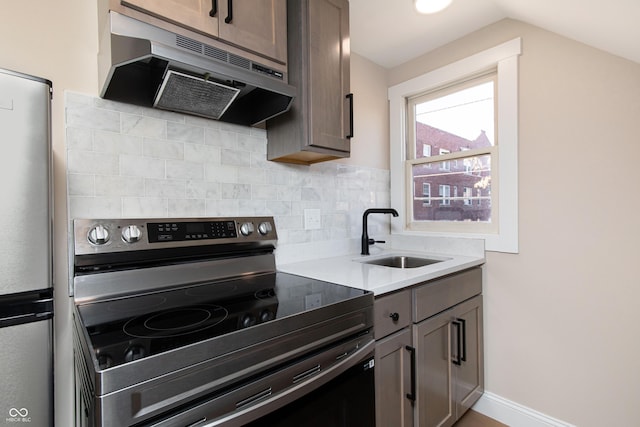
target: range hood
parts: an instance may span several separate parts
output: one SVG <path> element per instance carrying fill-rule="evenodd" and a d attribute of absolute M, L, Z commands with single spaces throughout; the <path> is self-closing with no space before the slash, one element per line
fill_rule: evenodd
<path fill-rule="evenodd" d="M 100 41 L 99 70 L 102 87 L 100 96 L 106 99 L 200 116 L 242 125 L 254 125 L 287 111 L 291 105 L 296 89 L 286 83 L 284 73 L 224 50 L 111 11 L 109 15 L 109 24 Z"/>

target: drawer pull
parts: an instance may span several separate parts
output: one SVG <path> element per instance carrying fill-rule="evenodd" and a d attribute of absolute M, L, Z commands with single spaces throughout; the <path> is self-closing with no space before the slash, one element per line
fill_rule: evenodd
<path fill-rule="evenodd" d="M 456 320 L 451 322 L 451 323 L 456 330 L 456 353 L 452 361 L 452 363 L 458 366 L 462 365 L 461 351 L 462 333 L 461 327 L 462 327 L 461 323 Z"/>
<path fill-rule="evenodd" d="M 416 400 L 416 351 L 414 347 L 406 345 L 405 348 L 410 354 L 411 379 L 411 386 L 410 393 L 406 393 L 406 398 L 413 402 L 417 401 Z"/>
<path fill-rule="evenodd" d="M 389 315 L 393 322 L 397 322 L 399 319 L 399 313 L 395 312 L 394 312 Z"/>
<path fill-rule="evenodd" d="M 229 24 L 232 22 L 233 18 L 233 0 L 228 0 L 228 9 L 227 16 L 224 21 L 225 23 Z"/>

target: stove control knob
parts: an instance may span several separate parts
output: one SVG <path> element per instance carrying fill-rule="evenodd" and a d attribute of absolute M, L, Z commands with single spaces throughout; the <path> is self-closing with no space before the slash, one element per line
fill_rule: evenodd
<path fill-rule="evenodd" d="M 125 355 L 125 362 L 129 362 L 140 359 L 146 356 L 146 353 L 145 348 L 139 345 L 132 345 L 126 350 Z"/>
<path fill-rule="evenodd" d="M 250 236 L 254 231 L 254 227 L 253 223 L 249 222 L 245 223 L 243 223 L 240 228 L 240 231 L 243 236 Z"/>
<path fill-rule="evenodd" d="M 110 237 L 108 229 L 102 225 L 97 225 L 89 231 L 88 238 L 89 242 L 95 245 L 103 245 L 108 242 Z"/>
<path fill-rule="evenodd" d="M 242 328 L 246 328 L 252 326 L 256 324 L 256 319 L 252 314 L 248 313 L 241 317 L 241 326 Z"/>
<path fill-rule="evenodd" d="M 261 235 L 268 235 L 272 230 L 272 226 L 270 222 L 263 222 L 259 224 L 258 229 L 258 230 Z"/>
<path fill-rule="evenodd" d="M 142 233 L 139 227 L 135 225 L 129 225 L 122 230 L 122 238 L 124 242 L 129 243 L 134 243 L 140 240 Z"/>
<path fill-rule="evenodd" d="M 105 369 L 109 368 L 113 366 L 113 360 L 110 355 L 106 354 L 102 354 L 98 356 L 98 362 L 100 369 Z"/>
<path fill-rule="evenodd" d="M 272 310 L 266 309 L 261 312 L 260 317 L 261 322 L 266 322 L 274 319 L 275 317 L 275 315 Z"/>

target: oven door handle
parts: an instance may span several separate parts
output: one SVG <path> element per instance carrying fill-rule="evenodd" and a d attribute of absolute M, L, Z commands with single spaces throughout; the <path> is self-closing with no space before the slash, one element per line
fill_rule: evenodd
<path fill-rule="evenodd" d="M 240 409 L 233 413 L 215 420 L 205 425 L 208 427 L 221 426 L 240 426 L 266 415 L 286 405 L 311 392 L 335 378 L 367 357 L 372 354 L 375 347 L 375 341 L 372 340 L 359 348 L 348 356 L 341 359 L 335 364 L 325 370 L 318 373 L 303 381 L 301 381 L 280 393 L 271 396 L 252 405 Z"/>

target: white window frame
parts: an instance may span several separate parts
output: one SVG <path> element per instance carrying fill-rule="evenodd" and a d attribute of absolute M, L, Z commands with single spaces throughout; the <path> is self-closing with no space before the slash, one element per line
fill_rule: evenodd
<path fill-rule="evenodd" d="M 408 191 L 391 191 L 391 204 L 400 213 L 399 218 L 392 218 L 392 233 L 397 234 L 427 235 L 481 238 L 485 239 L 485 248 L 490 251 L 518 253 L 518 61 L 518 57 L 522 51 L 520 37 L 509 41 L 391 87 L 388 92 L 390 104 L 390 176 L 392 189 L 404 189 Z M 407 143 L 407 99 L 431 89 L 445 86 L 493 68 L 497 69 L 497 123 L 498 157 L 492 160 L 492 164 L 497 162 L 498 170 L 498 206 L 491 207 L 498 210 L 498 226 L 496 233 L 476 232 L 441 232 L 413 231 L 409 227 L 407 200 L 413 188 L 406 188 L 405 170 Z"/>
<path fill-rule="evenodd" d="M 450 161 L 444 160 L 446 161 L 442 161 L 440 166 L 440 170 L 446 171 L 450 171 L 451 167 L 451 165 Z M 450 152 L 450 150 L 441 148 L 439 150 L 439 155 L 443 155 L 451 153 Z"/>
<path fill-rule="evenodd" d="M 451 185 L 442 184 L 440 185 L 439 186 L 439 196 L 440 200 L 439 205 L 444 206 L 449 206 L 451 201 Z"/>
<path fill-rule="evenodd" d="M 431 184 L 426 182 L 422 184 L 422 193 L 424 198 L 423 202 L 423 206 L 430 206 L 431 204 Z M 424 191 L 426 190 L 424 189 L 428 189 L 428 193 Z"/>
<path fill-rule="evenodd" d="M 463 192 L 464 205 L 467 206 L 471 206 L 472 204 L 473 193 L 473 189 L 470 187 L 464 187 Z"/>

